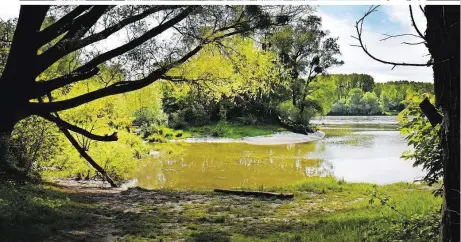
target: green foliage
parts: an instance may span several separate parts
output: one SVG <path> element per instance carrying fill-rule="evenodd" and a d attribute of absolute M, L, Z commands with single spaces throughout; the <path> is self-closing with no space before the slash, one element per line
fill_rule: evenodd
<path fill-rule="evenodd" d="M 323 82 L 332 83 L 336 90 L 333 93 L 326 102 L 331 102 L 331 109 L 329 114 L 336 115 L 374 115 L 384 113 L 394 113 L 402 111 L 408 105 L 407 100 L 410 96 L 433 92 L 433 83 L 427 83 L 408 81 L 393 81 L 382 83 L 375 83 L 372 77 L 367 74 L 332 74 L 321 78 Z M 360 96 L 359 88 L 363 92 Z M 356 95 L 353 97 L 350 95 Z"/>
<path fill-rule="evenodd" d="M 431 102 L 434 103 L 434 96 L 429 94 L 422 96 L 414 96 L 410 97 L 406 100 L 408 104 L 407 108 L 402 111 L 398 116 L 401 126 L 402 126 L 401 133 L 406 136 L 409 146 L 413 147 L 413 149 L 404 152 L 402 156 L 405 159 L 414 161 L 414 166 L 422 166 L 426 173 L 425 177 L 423 179 L 431 185 L 438 182 L 443 175 L 442 150 L 439 137 L 440 125 L 433 127 L 424 115 L 419 107 L 419 103 L 426 97 L 430 98 Z"/>
<path fill-rule="evenodd" d="M 354 88 L 349 91 L 349 97 L 346 102 L 346 103 L 349 107 L 349 112 L 352 113 L 360 113 L 362 110 L 362 103 L 361 103 L 363 96 L 363 91 L 359 88 Z"/>
<path fill-rule="evenodd" d="M 341 99 L 339 100 L 333 104 L 331 109 L 331 113 L 338 114 L 348 114 L 348 107 L 345 99 Z"/>
<path fill-rule="evenodd" d="M 439 236 L 441 218 L 440 213 L 437 211 L 429 215 L 419 215 L 419 214 L 387 221 L 377 221 L 370 226 L 365 233 L 365 241 L 425 241 L 423 242 L 437 241 Z M 389 227 L 382 226 L 383 223 L 390 223 Z"/>
<path fill-rule="evenodd" d="M 9 161 L 13 165 L 21 170 L 26 174 L 35 175 L 44 168 L 40 165 L 47 162 L 61 152 L 61 147 L 57 145 L 63 139 L 57 134 L 58 130 L 54 125 L 39 117 L 33 116 L 23 120 L 16 125 L 9 141 Z"/>
<path fill-rule="evenodd" d="M 169 113 L 169 126 L 175 128 L 185 128 L 189 126 L 202 126 L 212 122 L 223 121 L 230 117 L 234 118 L 247 116 L 252 114 L 263 119 L 270 115 L 271 110 L 279 95 L 284 95 L 278 91 L 285 88 L 284 71 L 278 62 L 274 62 L 275 56 L 273 52 L 258 50 L 255 46 L 255 42 L 249 38 L 236 37 L 227 40 L 221 45 L 211 45 L 206 48 L 188 62 L 169 72 L 169 76 L 180 77 L 183 81 L 164 84 L 164 110 Z"/>
<path fill-rule="evenodd" d="M 220 122 L 215 125 L 210 125 L 199 127 L 194 127 L 187 130 L 186 133 L 189 132 L 196 136 L 208 136 L 228 138 L 238 138 L 259 136 L 264 135 L 268 135 L 272 134 L 277 131 L 283 131 L 284 129 L 274 125 L 247 125 L 237 124 L 229 122 Z"/>
<path fill-rule="evenodd" d="M 379 200 L 382 206 L 387 206 L 400 215 L 398 218 L 393 218 L 388 221 L 378 221 L 368 228 L 365 233 L 365 241 L 435 241 L 438 239 L 440 230 L 441 212 L 434 210 L 433 212 L 425 214 L 413 214 L 409 215 L 402 212 L 394 205 L 390 204 L 390 198 L 386 196 L 382 197 L 378 193 L 377 186 L 374 186 L 371 194 L 372 196 L 368 203 L 373 204 L 375 199 Z M 390 223 L 390 226 L 383 227 L 381 223 Z"/>
<path fill-rule="evenodd" d="M 363 111 L 364 113 L 373 115 L 374 114 L 379 114 L 381 113 L 381 109 L 379 105 L 379 101 L 378 98 L 375 93 L 371 92 L 366 92 L 363 97 L 361 101 L 363 106 Z"/>
<path fill-rule="evenodd" d="M 291 123 L 301 124 L 304 125 L 308 125 L 312 117 L 314 117 L 317 112 L 317 110 L 313 109 L 305 109 L 303 113 L 299 108 L 293 105 L 292 100 L 288 100 L 284 102 L 283 102 L 277 107 L 277 111 L 279 116 L 282 121 L 287 121 Z"/>
<path fill-rule="evenodd" d="M 10 19 L 5 21 L 1 20 L 0 23 L 0 74 L 4 72 L 3 71 L 7 61 L 8 55 L 15 29 L 17 20 L 15 19 Z"/>

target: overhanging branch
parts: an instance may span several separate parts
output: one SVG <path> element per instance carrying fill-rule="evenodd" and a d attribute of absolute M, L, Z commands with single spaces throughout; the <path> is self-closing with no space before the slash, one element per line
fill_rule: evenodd
<path fill-rule="evenodd" d="M 99 72 L 99 68 L 95 68 L 87 72 L 81 73 L 72 73 L 68 75 L 62 76 L 51 80 L 45 81 L 36 82 L 35 84 L 35 88 L 31 91 L 31 95 L 28 99 L 33 99 L 47 94 L 54 90 L 65 86 L 72 83 L 88 79 L 94 76 Z"/>
<path fill-rule="evenodd" d="M 190 6 L 176 16 L 162 24 L 155 27 L 150 30 L 141 36 L 123 45 L 99 55 L 82 66 L 79 67 L 68 75 L 77 76 L 81 73 L 87 73 L 94 69 L 99 65 L 115 57 L 123 54 L 137 47 L 171 27 L 184 19 L 193 11 L 198 7 L 196 6 Z M 71 82 L 67 77 L 61 77 L 54 81 L 53 85 L 54 89 L 53 90 L 64 86 L 68 84 L 76 82 L 85 79 L 75 79 Z M 60 85 L 58 81 L 63 81 Z"/>
<path fill-rule="evenodd" d="M 91 6 L 85 5 L 80 5 L 51 25 L 40 31 L 39 36 L 42 45 L 43 45 L 58 37 L 60 35 L 64 33 L 68 30 L 69 26 L 73 24 L 74 23 L 74 19 L 84 12 L 91 8 Z"/>
<path fill-rule="evenodd" d="M 73 131 L 86 137 L 92 140 L 101 141 L 105 142 L 116 141 L 118 140 L 117 134 L 115 131 L 113 134 L 109 135 L 105 135 L 103 136 L 94 134 L 88 131 L 77 126 L 71 124 L 65 121 L 58 117 L 54 116 L 50 114 L 40 114 L 40 116 L 46 119 L 51 122 L 55 123 L 58 127 Z"/>
<path fill-rule="evenodd" d="M 81 37 L 82 38 L 107 10 L 112 7 L 106 6 L 101 6 L 97 5 L 99 6 L 94 6 L 87 12 L 79 17 L 69 28 L 69 29 L 63 38 L 57 43 L 43 53 L 37 56 L 38 61 L 37 62 L 36 70 L 38 74 L 46 70 L 50 66 L 64 56 L 76 50 L 75 47 Z"/>
<path fill-rule="evenodd" d="M 46 113 L 50 113 L 58 111 L 64 110 L 78 106 L 95 100 L 100 98 L 118 94 L 133 91 L 145 87 L 159 79 L 160 77 L 173 67 L 184 62 L 197 53 L 203 48 L 203 45 L 199 45 L 194 49 L 189 52 L 180 59 L 162 68 L 158 69 L 154 71 L 145 78 L 135 81 L 124 81 L 115 83 L 105 88 L 100 89 L 69 99 L 61 101 L 46 103 L 29 103 L 29 107 L 32 113 L 40 115 Z"/>
<path fill-rule="evenodd" d="M 61 131 L 66 137 L 83 158 L 94 168 L 104 177 L 104 179 L 108 181 L 112 188 L 113 187 L 118 187 L 116 183 L 113 180 L 102 167 L 98 165 L 94 159 L 89 155 L 83 147 L 81 147 L 77 141 L 67 129 L 61 127 Z"/>
<path fill-rule="evenodd" d="M 171 9 L 175 9 L 183 6 L 165 6 L 154 6 L 146 10 L 139 14 L 131 16 L 103 30 L 98 33 L 89 36 L 83 39 L 73 39 L 69 42 L 65 43 L 66 47 L 55 45 L 57 46 L 48 50 L 49 53 L 44 53 L 43 56 L 44 59 L 49 58 L 56 60 L 70 53 L 85 47 L 96 42 L 103 40 L 107 38 L 116 32 L 120 30 L 128 25 L 145 18 L 150 15 L 162 10 Z"/>

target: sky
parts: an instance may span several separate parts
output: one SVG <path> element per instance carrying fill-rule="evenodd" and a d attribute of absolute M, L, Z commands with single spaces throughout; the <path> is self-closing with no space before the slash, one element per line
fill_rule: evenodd
<path fill-rule="evenodd" d="M 340 38 L 338 40 L 342 54 L 341 59 L 346 63 L 339 67 L 335 67 L 328 70 L 330 74 L 339 73 L 347 74 L 354 73 L 360 73 L 372 75 L 376 82 L 382 82 L 400 80 L 407 80 L 428 82 L 432 82 L 432 67 L 411 67 L 397 66 L 392 71 L 392 66 L 375 61 L 369 57 L 358 47 L 351 46 L 351 44 L 357 44 L 357 40 L 353 39 L 350 35 L 356 35 L 354 26 L 356 21 L 362 17 L 364 13 L 368 10 L 369 6 L 354 6 L 350 5 L 340 6 L 325 5 L 317 7 L 317 15 L 322 16 L 322 25 L 324 29 L 329 31 L 331 36 Z M 408 6 L 392 5 L 385 5 L 378 8 L 378 11 L 369 16 L 365 21 L 363 35 L 363 40 L 370 53 L 383 60 L 398 62 L 417 63 L 425 63 L 429 60 L 427 48 L 423 45 L 406 45 L 401 42 L 408 42 L 415 43 L 422 40 L 409 36 L 389 39 L 385 41 L 379 41 L 385 37 L 383 34 L 388 34 L 392 35 L 401 34 L 417 34 L 411 24 Z M 17 17 L 19 13 L 19 6 L 13 3 L 5 3 L 3 1 L 0 5 L 0 18 L 5 19 Z M 421 32 L 424 32 L 426 28 L 426 21 L 418 6 L 413 8 L 416 23 Z"/>
<path fill-rule="evenodd" d="M 320 6 L 318 9 L 318 15 L 322 17 L 322 25 L 325 30 L 329 30 L 331 36 L 339 38 L 339 43 L 342 54 L 342 60 L 346 63 L 339 67 L 333 68 L 328 71 L 330 73 L 362 73 L 372 75 L 377 82 L 383 82 L 395 80 L 410 80 L 417 81 L 432 82 L 433 71 L 431 67 L 411 67 L 397 66 L 392 70 L 393 66 L 384 64 L 373 60 L 364 53 L 362 49 L 350 45 L 359 43 L 350 36 L 352 35 L 356 36 L 355 22 L 362 17 L 369 8 L 369 6 L 333 6 Z M 416 43 L 421 42 L 421 39 L 407 36 L 389 39 L 385 41 L 379 41 L 385 37 L 383 34 L 397 35 L 398 34 L 417 34 L 411 24 L 411 20 L 408 6 L 392 5 L 386 5 L 378 8 L 378 11 L 366 18 L 362 38 L 369 52 L 378 58 L 388 61 L 414 63 L 426 63 L 429 59 L 427 48 L 423 44 L 419 45 L 410 45 L 402 44 L 402 42 Z M 424 33 L 426 29 L 426 19 L 417 5 L 413 10 L 416 24 L 421 32 Z"/>

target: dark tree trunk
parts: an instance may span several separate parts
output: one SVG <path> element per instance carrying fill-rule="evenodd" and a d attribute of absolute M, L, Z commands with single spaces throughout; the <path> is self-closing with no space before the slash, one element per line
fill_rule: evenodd
<path fill-rule="evenodd" d="M 459 117 L 460 91 L 460 28 L 459 24 L 460 16 L 460 11 L 459 6 L 426 6 L 425 9 L 427 20 L 427 26 L 426 37 L 429 51 L 434 61 L 433 69 L 434 73 L 434 86 L 436 98 L 436 105 L 441 107 L 444 116 L 441 126 L 441 142 L 443 150 L 443 159 L 444 201 L 442 211 L 443 215 L 441 233 L 441 241 L 447 241 L 456 242 L 460 241 L 460 174 L 460 121 Z"/>

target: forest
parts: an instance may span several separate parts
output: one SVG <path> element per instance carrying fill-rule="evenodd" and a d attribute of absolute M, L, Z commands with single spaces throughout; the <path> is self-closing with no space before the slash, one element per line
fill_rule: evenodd
<path fill-rule="evenodd" d="M 440 236 L 454 236 L 451 232 L 439 232 L 443 225 L 440 206 L 447 195 L 442 190 L 446 155 L 440 133 L 444 127 L 434 122 L 419 105 L 424 101 L 437 105 L 437 116 L 446 111 L 440 104 L 440 84 L 407 80 L 392 80 L 377 82 L 367 73 L 333 74 L 328 71 L 344 64 L 338 39 L 322 27 L 322 19 L 314 6 L 160 6 L 162 5 L 82 6 L 22 6 L 19 18 L 0 21 L 0 110 L 2 114 L 0 150 L 0 233 L 9 241 L 45 240 L 96 241 L 114 237 L 124 241 L 151 240 L 166 241 L 184 239 L 191 241 L 270 241 L 288 237 L 290 241 L 357 241 L 379 241 L 391 237 L 396 240 L 407 238 L 419 241 L 432 241 Z M 409 149 L 399 155 L 417 167 L 424 167 L 425 174 L 419 183 L 401 182 L 378 186 L 369 182 L 350 182 L 330 176 L 309 176 L 295 182 L 269 187 L 256 183 L 242 189 L 295 194 L 295 200 L 288 202 L 279 199 L 229 198 L 210 192 L 210 187 L 187 189 L 183 187 L 143 187 L 139 174 L 145 170 L 180 170 L 166 167 L 180 156 L 184 166 L 193 166 L 193 162 L 184 163 L 190 139 L 224 139 L 243 140 L 249 137 L 264 137 L 283 132 L 310 137 L 322 132 L 333 137 L 352 137 L 353 132 L 342 127 L 327 127 L 311 122 L 317 118 L 379 116 L 394 118 L 399 123 L 392 127 L 372 126 L 379 131 L 399 131 Z M 93 182 L 106 182 L 117 192 L 136 177 L 139 186 L 121 192 L 122 200 L 100 187 L 94 191 L 84 187 Z M 249 152 L 236 145 L 224 149 L 242 149 L 241 161 L 258 152 L 269 153 L 262 145 Z M 75 181 L 85 184 L 75 190 L 58 184 Z M 228 156 L 210 149 L 207 156 L 212 157 Z M 196 173 L 184 175 L 201 180 L 199 168 Z M 161 172 L 144 176 L 162 180 Z M 117 47 L 107 42 L 115 34 Z M 313 147 L 307 145 L 300 148 L 312 152 Z M 92 223 L 105 228 L 96 231 Z M 116 218 L 114 222 L 105 222 L 110 218 Z M 88 214 L 100 214 L 98 218 Z"/>

